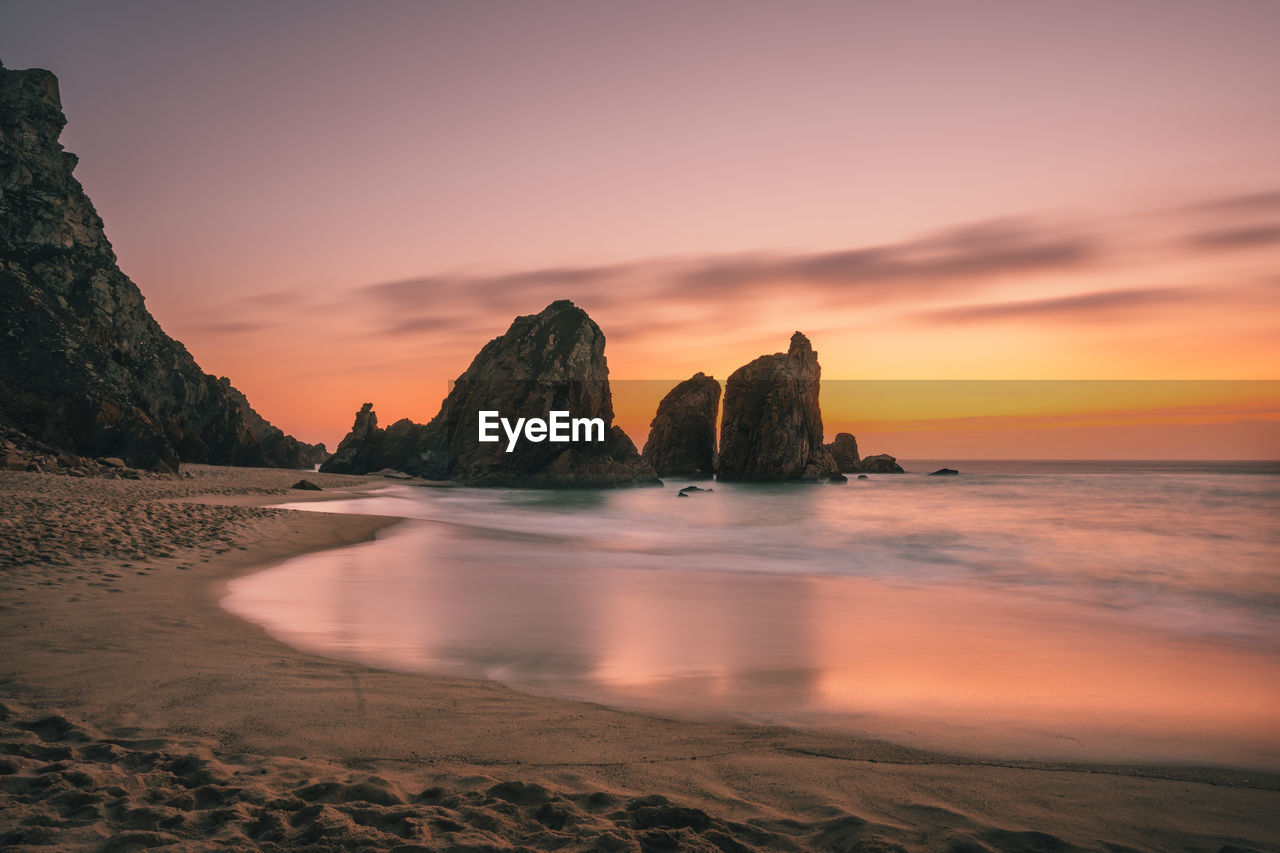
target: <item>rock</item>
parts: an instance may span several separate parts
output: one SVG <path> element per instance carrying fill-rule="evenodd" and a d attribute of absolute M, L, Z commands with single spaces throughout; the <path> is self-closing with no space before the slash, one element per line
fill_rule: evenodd
<path fill-rule="evenodd" d="M 518 316 L 505 334 L 487 343 L 455 383 L 434 419 L 424 426 L 404 419 L 382 430 L 369 403 L 357 415 L 351 432 L 343 439 L 332 458 L 321 465 L 321 471 L 362 474 L 388 466 L 430 480 L 451 480 L 463 485 L 533 487 L 593 487 L 661 484 L 652 467 L 642 459 L 624 432 L 614 424 L 603 333 L 588 315 L 570 301 L 560 300 L 535 315 Z M 551 411 L 568 411 L 573 418 L 600 419 L 603 429 L 600 441 L 520 441 L 509 451 L 505 436 L 494 442 L 479 442 L 479 411 L 493 411 L 514 423 L 519 418 L 548 418 Z"/>
<path fill-rule="evenodd" d="M 292 489 L 298 490 L 319 491 L 324 490 L 320 486 L 306 479 L 303 479 L 292 485 Z"/>
<path fill-rule="evenodd" d="M 122 469 L 126 467 L 125 461 L 117 457 L 107 457 L 100 460 L 103 464 L 111 468 Z"/>
<path fill-rule="evenodd" d="M 412 479 L 412 475 L 389 468 L 385 468 L 372 473 L 391 479 L 404 480 Z"/>
<path fill-rule="evenodd" d="M 60 451 L 57 455 L 58 464 L 64 467 L 71 468 L 77 467 L 81 465 L 83 460 L 76 454 L 65 451 Z"/>
<path fill-rule="evenodd" d="M 711 489 L 704 489 L 697 486 L 690 485 L 680 489 L 677 496 L 680 497 L 687 497 L 689 493 L 700 492 L 711 492 L 715 490 Z"/>
<path fill-rule="evenodd" d="M 861 466 L 863 471 L 869 473 L 904 473 L 903 469 L 897 462 L 895 457 L 887 454 L 880 454 L 866 457 L 862 461 Z"/>
<path fill-rule="evenodd" d="M 120 472 L 120 475 L 123 479 L 138 480 L 142 479 L 142 473 L 136 469 L 126 468 Z"/>
<path fill-rule="evenodd" d="M 58 140 L 65 123 L 56 77 L 43 69 L 17 71 L 0 68 L 0 305 L 0 423 L 9 423 L 54 449 L 91 457 L 114 457 L 133 467 L 173 472 L 181 461 L 258 466 L 309 467 L 317 449 L 290 438 L 258 416 L 229 382 L 204 374 L 183 345 L 167 336 L 147 310 L 138 287 L 120 270 L 98 214 L 73 173 L 78 158 L 64 151 Z"/>
<path fill-rule="evenodd" d="M 848 482 L 848 478 L 842 473 L 836 472 L 829 475 L 827 479 L 829 483 L 842 484 Z"/>
<path fill-rule="evenodd" d="M 929 476 L 954 476 L 959 474 L 958 470 L 944 467 L 930 473 Z"/>
<path fill-rule="evenodd" d="M 762 356 L 735 371 L 726 382 L 720 438 L 719 479 L 734 481 L 822 480 L 838 472 L 836 462 L 822 443 L 823 429 L 818 397 L 820 372 L 817 355 L 804 335 L 796 331 L 787 353 Z"/>
<path fill-rule="evenodd" d="M 865 474 L 858 474 L 857 479 L 860 480 L 865 480 L 869 479 L 867 475 Z"/>
<path fill-rule="evenodd" d="M 6 470 L 17 471 L 26 471 L 29 463 L 26 457 L 14 452 L 8 452 L 3 457 L 3 466 Z"/>
<path fill-rule="evenodd" d="M 720 383 L 700 372 L 675 386 L 660 402 L 641 456 L 656 470 L 657 476 L 712 477 L 716 466 L 716 424 L 721 392 Z"/>
<path fill-rule="evenodd" d="M 835 461 L 839 471 L 845 473 L 851 473 L 860 471 L 860 461 L 856 439 L 851 433 L 837 433 L 833 442 L 825 446 Z"/>

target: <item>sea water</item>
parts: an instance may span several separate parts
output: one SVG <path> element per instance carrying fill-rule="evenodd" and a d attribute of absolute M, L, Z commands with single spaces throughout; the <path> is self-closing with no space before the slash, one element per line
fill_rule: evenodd
<path fill-rule="evenodd" d="M 286 505 L 298 510 L 388 515 L 406 518 L 369 543 L 300 557 L 230 583 L 224 606 L 299 649 L 380 668 L 494 679 L 519 690 L 678 717 L 727 718 L 808 728 L 996 757 L 1280 767 L 1280 465 L 1275 463 L 953 462 L 960 476 L 924 476 L 942 462 L 917 461 L 903 475 L 875 475 L 841 485 L 698 483 L 712 492 L 676 497 L 685 481 L 669 480 L 665 489 L 550 491 L 392 486 L 360 499 Z"/>

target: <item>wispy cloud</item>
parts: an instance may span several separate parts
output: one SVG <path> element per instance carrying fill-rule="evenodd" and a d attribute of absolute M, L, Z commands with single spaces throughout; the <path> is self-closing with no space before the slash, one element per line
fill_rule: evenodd
<path fill-rule="evenodd" d="M 1252 248 L 1275 245 L 1280 245 L 1280 222 L 1266 224 L 1248 225 L 1239 227 L 1218 229 L 1202 232 L 1189 236 L 1186 241 L 1190 247 L 1198 249 L 1227 249 Z"/>

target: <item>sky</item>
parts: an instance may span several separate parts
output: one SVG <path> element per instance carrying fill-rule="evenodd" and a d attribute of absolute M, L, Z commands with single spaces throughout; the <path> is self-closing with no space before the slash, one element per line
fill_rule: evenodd
<path fill-rule="evenodd" d="M 903 456 L 925 448 L 856 394 L 830 393 L 831 380 L 1280 380 L 1280 3 L 1260 2 L 706 2 L 94 2 L 0 0 L 0 58 L 8 68 L 44 67 L 58 74 L 68 125 L 62 136 L 120 260 L 158 320 L 211 373 L 229 376 L 266 418 L 301 438 L 336 445 L 362 402 L 372 401 L 384 425 L 404 416 L 425 422 L 482 344 L 558 297 L 573 299 L 604 329 L 621 424 L 641 445 L 656 396 L 627 390 L 668 386 L 701 370 L 721 379 L 757 355 L 785 350 L 793 330 L 807 333 L 823 365 L 826 430 L 872 433 Z M 1240 456 L 1280 456 L 1276 384 L 1186 382 L 1173 410 L 1221 411 Z M 966 451 L 998 456 L 1002 438 Z"/>

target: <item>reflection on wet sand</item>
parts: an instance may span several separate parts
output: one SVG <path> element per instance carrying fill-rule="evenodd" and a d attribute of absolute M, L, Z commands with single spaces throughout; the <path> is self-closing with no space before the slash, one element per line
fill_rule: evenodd
<path fill-rule="evenodd" d="M 378 542 L 302 558 L 233 583 L 225 605 L 300 648 L 389 668 L 491 678 L 528 691 L 677 715 L 733 715 L 763 721 L 853 732 L 927 746 L 1016 757 L 1215 763 L 1279 767 L 1277 708 L 1280 660 L 1247 644 L 1153 629 L 1107 611 L 1029 589 L 992 589 L 936 579 L 928 584 L 879 578 L 704 570 L 664 558 L 643 569 L 579 538 L 416 521 L 394 528 Z M 644 543 L 631 541 L 625 550 L 644 552 Z"/>

